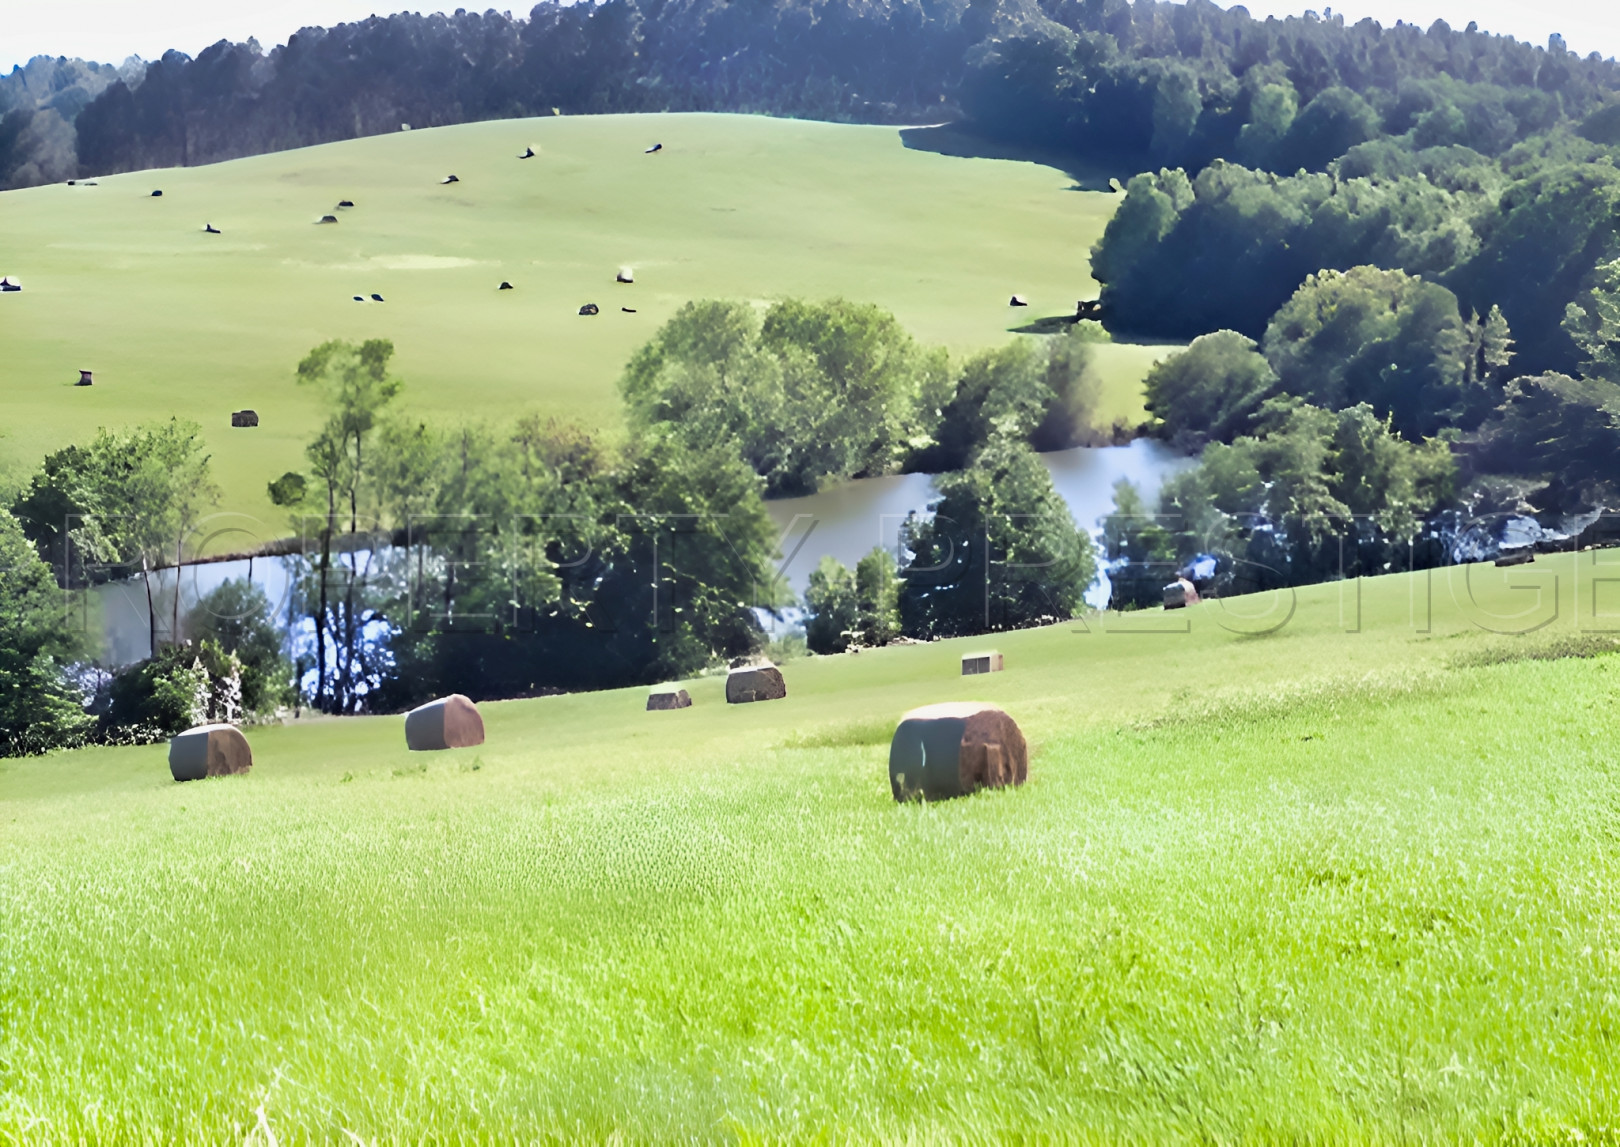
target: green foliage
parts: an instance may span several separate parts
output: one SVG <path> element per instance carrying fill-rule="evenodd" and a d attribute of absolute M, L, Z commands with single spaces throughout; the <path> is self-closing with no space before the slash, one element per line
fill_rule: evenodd
<path fill-rule="evenodd" d="M 1563 328 L 1582 353 L 1580 368 L 1584 376 L 1620 383 L 1620 259 L 1613 259 L 1595 267 L 1582 294 L 1567 306 Z"/>
<path fill-rule="evenodd" d="M 808 616 L 805 625 L 806 640 L 811 651 L 818 654 L 841 653 L 848 647 L 851 635 L 857 624 L 859 606 L 854 572 L 830 555 L 824 555 L 809 576 L 804 602 Z"/>
<path fill-rule="evenodd" d="M 1226 442 L 1253 430 L 1263 403 L 1276 392 L 1277 376 L 1254 342 L 1233 331 L 1220 331 L 1195 339 L 1187 349 L 1154 366 L 1145 380 L 1146 407 L 1159 420 L 1161 432 L 1167 437 L 1189 442 L 1211 439 Z"/>
<path fill-rule="evenodd" d="M 820 654 L 841 653 L 852 644 L 867 647 L 885 646 L 901 634 L 900 595 L 904 582 L 898 575 L 894 557 L 881 547 L 876 547 L 858 561 L 854 572 L 830 556 L 824 556 L 810 575 L 804 601 L 807 617 L 805 629 L 807 643 L 812 651 Z"/>
<path fill-rule="evenodd" d="M 1265 352 L 1282 390 L 1333 410 L 1366 402 L 1410 439 L 1428 436 L 1460 420 L 1469 405 L 1469 334 L 1458 312 L 1456 296 L 1444 288 L 1401 272 L 1360 266 L 1343 273 L 1327 271 L 1311 276 L 1274 316 L 1266 332 Z"/>
<path fill-rule="evenodd" d="M 944 382 L 944 356 L 918 347 L 891 314 L 873 306 L 836 299 L 819 304 L 787 299 L 772 306 L 761 321 L 748 304 L 703 300 L 685 305 L 629 363 L 619 384 L 634 427 L 676 434 L 692 446 L 732 443 L 774 494 L 812 493 L 823 480 L 884 474 L 897 468 L 919 433 L 919 407 L 938 395 Z"/>
<path fill-rule="evenodd" d="M 161 741 L 200 724 L 241 721 L 243 714 L 243 666 L 240 660 L 207 638 L 197 644 L 167 644 L 151 658 L 122 669 L 113 675 L 109 690 L 110 705 L 102 721 L 101 737 L 116 743 Z"/>
<path fill-rule="evenodd" d="M 40 560 L 13 515 L 0 509 L 0 756 L 18 756 L 73 744 L 87 732 L 90 725 L 81 698 L 64 677 L 64 666 L 80 652 L 80 641 L 70 622 L 67 606 L 46 565 Z"/>
<path fill-rule="evenodd" d="M 1189 339 L 1222 328 L 1259 339 L 1273 314 L 1313 272 L 1370 265 L 1439 279 L 1473 257 L 1481 244 L 1471 221 L 1492 205 L 1501 175 L 1451 163 L 1442 176 L 1437 160 L 1392 177 L 1374 169 L 1356 177 L 1302 173 L 1286 179 L 1216 160 L 1191 180 L 1179 169 L 1133 178 L 1118 212 L 1092 251 L 1093 275 L 1103 283 L 1102 299 L 1113 329 Z M 1378 152 L 1361 156 L 1364 169 L 1380 166 Z M 1489 310 L 1489 298 L 1476 308 Z"/>
<path fill-rule="evenodd" d="M 1078 529 L 1039 458 L 1019 439 L 998 434 L 979 452 L 968 469 L 939 477 L 939 498 L 926 518 L 908 520 L 901 541 L 910 556 L 901 571 L 900 613 L 905 633 L 919 637 L 951 636 L 1018 628 L 1070 618 L 1083 606 L 1083 593 L 1096 574 L 1090 538 Z"/>
<path fill-rule="evenodd" d="M 302 504 L 308 492 L 308 481 L 302 474 L 295 472 L 287 472 L 280 478 L 268 484 L 268 492 L 272 503 L 280 507 L 293 508 Z"/>
<path fill-rule="evenodd" d="M 1553 512 L 1568 512 L 1620 504 L 1620 384 L 1601 377 L 1577 379 L 1557 373 L 1515 379 L 1507 388 L 1501 408 L 1474 438 L 1475 465 L 1486 473 L 1529 477 L 1545 484 L 1532 498 L 1539 508 Z"/>
<path fill-rule="evenodd" d="M 1116 488 L 1116 513 L 1103 533 L 1110 559 L 1133 562 L 1138 568 L 1113 575 L 1117 600 L 1141 605 L 1158 604 L 1157 589 L 1177 565 L 1203 552 L 1222 558 L 1221 593 L 1242 593 L 1282 585 L 1302 585 L 1359 570 L 1399 568 L 1412 559 L 1407 547 L 1428 517 L 1454 500 L 1457 468 L 1447 444 L 1434 440 L 1411 444 L 1364 403 L 1333 412 L 1289 399 L 1268 403 L 1257 434 L 1207 446 L 1197 467 L 1168 478 L 1161 490 L 1158 516 L 1146 516 L 1139 494 L 1126 484 Z"/>
<path fill-rule="evenodd" d="M 1273 169 L 1285 172 L 1298 170 L 1323 171 L 1333 161 L 1356 145 L 1374 138 L 1380 133 L 1378 115 L 1365 99 L 1347 87 L 1333 86 L 1318 93 L 1289 123 L 1289 127 L 1274 149 Z"/>
<path fill-rule="evenodd" d="M 246 714 L 268 714 L 294 702 L 293 669 L 284 652 L 285 639 L 262 588 L 244 579 L 226 581 L 199 599 L 186 616 L 185 628 L 192 641 L 235 657 L 240 662 L 241 706 Z"/>

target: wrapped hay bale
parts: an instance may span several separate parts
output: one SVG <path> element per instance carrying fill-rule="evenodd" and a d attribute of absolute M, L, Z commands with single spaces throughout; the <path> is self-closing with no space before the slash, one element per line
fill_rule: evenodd
<path fill-rule="evenodd" d="M 454 694 L 420 706 L 406 715 L 405 729 L 408 748 L 413 751 L 432 751 L 481 745 L 485 739 L 483 722 L 475 704 L 464 695 Z"/>
<path fill-rule="evenodd" d="M 1028 774 L 1028 748 L 1021 731 L 1011 716 L 995 705 L 983 702 L 950 702 L 921 707 L 905 713 L 892 739 L 889 766 L 891 789 L 896 800 L 938 800 L 971 794 L 979 789 L 1023 784 Z"/>
<path fill-rule="evenodd" d="M 240 730 L 228 724 L 212 724 L 193 728 L 171 738 L 169 750 L 169 763 L 172 775 L 177 782 L 247 773 L 252 767 L 251 748 Z"/>
<path fill-rule="evenodd" d="M 655 688 L 649 695 L 646 707 L 647 711 L 659 711 L 679 709 L 690 707 L 692 703 L 688 691 L 683 688 Z"/>
<path fill-rule="evenodd" d="M 1004 671 L 1004 659 L 1001 653 L 993 651 L 966 654 L 962 659 L 962 675 L 976 675 Z"/>
<path fill-rule="evenodd" d="M 1185 578 L 1179 578 L 1163 587 L 1163 605 L 1166 610 L 1181 608 L 1199 603 L 1200 598 L 1193 584 Z"/>
<path fill-rule="evenodd" d="M 745 703 L 786 698 L 785 682 L 779 668 L 768 665 L 747 665 L 731 669 L 726 681 L 726 701 L 731 704 Z"/>

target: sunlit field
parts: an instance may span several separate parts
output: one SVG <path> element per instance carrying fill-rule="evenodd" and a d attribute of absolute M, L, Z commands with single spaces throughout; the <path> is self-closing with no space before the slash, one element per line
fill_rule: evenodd
<path fill-rule="evenodd" d="M 1008 342 L 1011 329 L 1074 310 L 1076 299 L 1096 297 L 1088 256 L 1120 196 L 1080 189 L 1066 173 L 1030 162 L 955 157 L 907 147 L 900 130 L 732 115 L 649 115 L 509 120 L 399 133 L 197 167 L 106 176 L 91 186 L 52 186 L 0 194 L 0 272 L 21 279 L 25 291 L 0 298 L 0 478 L 24 478 L 46 452 L 108 427 L 177 414 L 204 424 L 227 508 L 282 523 L 267 501 L 266 481 L 303 464 L 302 448 L 318 424 L 316 397 L 295 386 L 294 365 L 325 339 L 392 338 L 407 405 L 427 418 L 508 421 L 531 410 L 616 433 L 620 417 L 616 381 L 628 357 L 680 306 L 693 298 L 847 297 L 888 307 L 917 338 L 963 352 Z M 1098 423 L 1142 419 L 1140 381 L 1164 347 L 1099 346 L 1105 390 Z M 232 431 L 228 414 L 245 407 L 261 414 L 258 429 Z M 81 368 L 93 371 L 93 387 L 74 388 Z M 1029 308 L 1009 308 L 1012 293 L 1027 295 Z"/>
<path fill-rule="evenodd" d="M 1620 696 L 1620 571 L 1590 552 L 1503 571 L 1487 565 L 1071 623 L 983 639 L 788 662 L 786 701 L 726 707 L 718 677 L 692 681 L 693 709 L 647 714 L 640 689 L 486 705 L 487 744 L 433 755 L 405 752 L 400 718 L 317 720 L 249 731 L 257 762 L 249 776 L 174 785 L 161 747 L 85 751 L 0 763 L 0 1134 L 20 1142 L 540 1139 L 993 1139 L 1592 1142 L 1620 1137 L 1616 1036 L 1620 1015 L 1620 807 L 1612 729 Z M 886 778 L 887 738 L 905 708 L 958 697 L 998 700 L 1021 722 L 1035 749 L 1027 786 L 931 806 L 896 806 Z M 960 654 L 992 645 L 1006 654 L 1006 673 L 963 680 Z"/>

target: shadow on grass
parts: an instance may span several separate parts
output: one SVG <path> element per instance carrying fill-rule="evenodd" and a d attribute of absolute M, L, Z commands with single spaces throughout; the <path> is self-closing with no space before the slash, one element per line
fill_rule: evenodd
<path fill-rule="evenodd" d="M 903 128 L 899 133 L 905 148 L 961 158 L 986 158 L 1037 163 L 1063 171 L 1074 183 L 1073 191 L 1106 192 L 1118 193 L 1133 174 L 1150 166 L 1146 158 L 1106 158 L 1086 159 L 1061 150 L 994 139 L 981 135 L 960 122 L 935 125 Z"/>

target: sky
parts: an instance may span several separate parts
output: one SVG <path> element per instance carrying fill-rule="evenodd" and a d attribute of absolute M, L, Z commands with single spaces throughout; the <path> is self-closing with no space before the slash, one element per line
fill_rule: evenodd
<path fill-rule="evenodd" d="M 330 25 L 394 11 L 399 0 L 0 0 L 0 72 L 39 54 L 75 56 L 115 64 L 134 54 L 153 60 L 172 47 L 192 55 L 222 38 L 239 42 L 255 36 L 267 50 L 304 25 Z M 1620 3 L 1608 0 L 1346 0 L 1331 7 L 1351 23 L 1368 16 L 1388 26 L 1400 19 L 1426 27 L 1439 17 L 1461 30 L 1472 19 L 1485 31 L 1512 35 L 1542 45 L 1553 32 L 1562 34 L 1571 49 L 1583 55 L 1595 49 L 1606 56 L 1620 55 Z M 1310 3 L 1297 0 L 1251 0 L 1245 5 L 1255 17 L 1299 15 Z M 483 11 L 490 1 L 458 0 L 464 6 Z M 518 0 L 511 10 L 525 14 L 534 0 Z M 442 10 L 430 3 L 419 10 Z"/>

